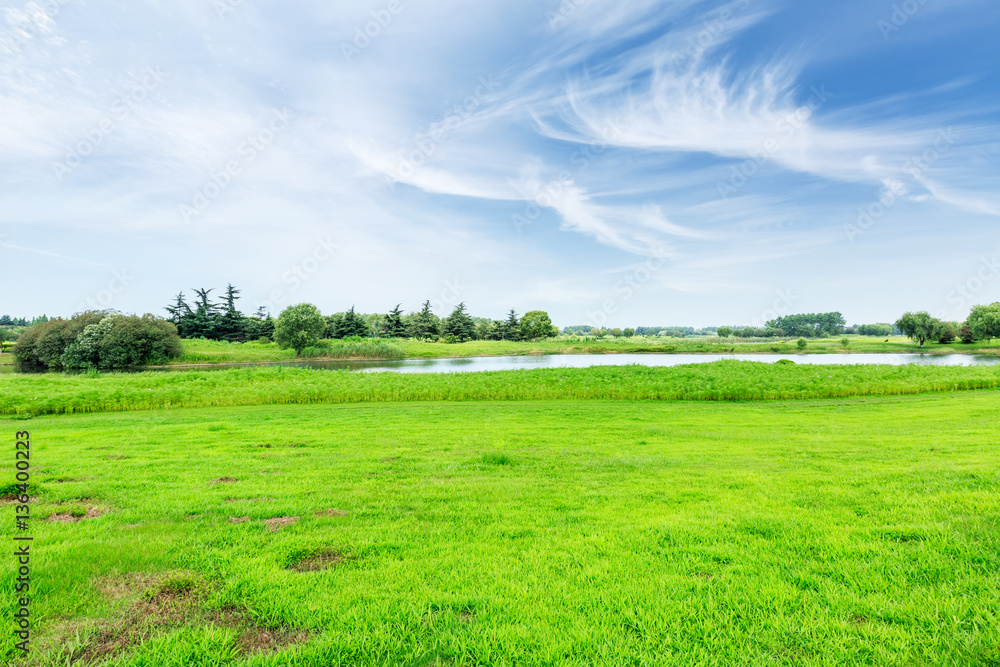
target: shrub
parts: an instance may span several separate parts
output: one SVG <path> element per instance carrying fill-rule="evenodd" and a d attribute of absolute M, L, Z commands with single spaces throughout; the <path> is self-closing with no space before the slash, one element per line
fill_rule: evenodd
<path fill-rule="evenodd" d="M 35 325 L 21 337 L 25 342 L 23 348 L 20 343 L 15 351 L 15 360 L 20 371 L 28 371 L 99 368 L 103 370 L 124 368 L 159 363 L 180 355 L 182 351 L 180 340 L 174 325 L 153 315 L 127 316 L 115 313 L 89 311 L 75 316 L 70 320 L 57 319 Z"/>
<path fill-rule="evenodd" d="M 105 312 L 88 311 L 75 315 L 71 320 L 55 319 L 36 324 L 22 334 L 14 351 L 15 361 L 18 370 L 25 372 L 51 370 L 61 370 L 63 366 L 63 355 L 67 349 L 87 326 L 98 323 L 108 314 Z"/>
<path fill-rule="evenodd" d="M 183 351 L 180 339 L 175 325 L 167 321 L 149 314 L 141 316 L 120 316 L 113 318 L 113 325 L 101 341 L 99 347 L 99 369 L 117 369 L 163 363 L 172 358 L 180 357 Z"/>
<path fill-rule="evenodd" d="M 807 348 L 808 344 L 806 340 L 803 338 L 799 338 L 796 343 L 796 345 L 799 350 L 803 350 Z"/>
<path fill-rule="evenodd" d="M 841 339 L 841 344 L 844 349 L 848 348 L 850 343 L 850 339 L 846 337 L 845 337 Z"/>

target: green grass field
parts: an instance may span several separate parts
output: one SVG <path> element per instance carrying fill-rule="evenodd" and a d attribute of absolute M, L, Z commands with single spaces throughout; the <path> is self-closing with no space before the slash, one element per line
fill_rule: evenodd
<path fill-rule="evenodd" d="M 411 339 L 387 341 L 385 345 L 392 353 L 366 349 L 371 345 L 352 345 L 328 340 L 331 350 L 311 350 L 306 358 L 429 358 L 558 354 L 688 353 L 792 354 L 801 352 L 794 344 L 780 341 L 748 343 L 716 339 L 637 338 L 606 339 L 562 337 L 534 342 L 478 341 L 451 344 L 425 342 Z M 963 353 L 1000 354 L 995 341 L 977 343 L 970 345 L 928 343 L 922 351 L 916 343 L 902 337 L 895 337 L 888 340 L 852 336 L 846 350 L 838 339 L 818 339 L 809 341 L 805 353 L 837 354 L 847 352 L 874 353 L 897 353 L 920 352 L 939 354 Z M 242 363 L 291 361 L 296 358 L 293 350 L 282 350 L 274 343 L 234 343 L 189 339 L 183 341 L 184 353 L 174 364 Z"/>
<path fill-rule="evenodd" d="M 35 651 L 25 665 L 671 665 L 1000 665 L 1000 459 L 996 448 L 1000 391 L 786 402 L 546 401 L 267 406 L 49 416 L 3 421 L 11 432 L 31 428 L 36 496 L 33 501 Z M 3 627 L 11 626 L 13 571 L 2 568 Z M 11 545 L 12 511 L 9 503 L 0 534 Z M 0 646 L 11 657 L 12 635 L 2 632 Z"/>
<path fill-rule="evenodd" d="M 917 394 L 926 392 L 1000 388 L 1000 365 L 966 367 L 843 365 L 824 366 L 724 360 L 707 364 L 692 364 L 673 367 L 609 366 L 574 369 L 544 369 L 454 374 L 359 373 L 301 368 L 272 367 L 172 372 L 85 374 L 15 374 L 0 378 L 0 414 L 22 415 L 279 404 L 350 403 L 416 401 L 439 401 L 609 399 L 627 400 L 662 399 L 733 401 Z"/>

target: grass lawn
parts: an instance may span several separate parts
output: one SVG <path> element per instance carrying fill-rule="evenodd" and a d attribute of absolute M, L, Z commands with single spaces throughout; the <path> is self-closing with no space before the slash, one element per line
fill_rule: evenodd
<path fill-rule="evenodd" d="M 1000 456 L 997 451 L 1000 391 L 759 403 L 611 401 L 549 401 L 270 406 L 47 416 L 4 421 L 9 431 L 31 429 L 33 480 L 42 486 L 33 502 L 35 650 L 27 665 L 230 665 L 999 665 L 1000 656 Z M 13 572 L 3 568 L 3 627 L 11 627 Z M 0 532 L 9 546 L 13 511 L 9 504 Z M 13 639 L 0 632 L 0 653 L 11 657 Z"/>

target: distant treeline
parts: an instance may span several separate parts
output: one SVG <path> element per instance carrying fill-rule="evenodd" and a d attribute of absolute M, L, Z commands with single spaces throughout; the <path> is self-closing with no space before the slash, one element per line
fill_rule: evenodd
<path fill-rule="evenodd" d="M 531 340 L 559 335 L 546 312 L 535 310 L 519 316 L 513 308 L 502 321 L 468 315 L 464 302 L 457 305 L 448 317 L 442 318 L 430 311 L 430 301 L 425 301 L 420 311 L 403 313 L 398 303 L 389 313 L 357 313 L 353 306 L 347 311 L 326 315 L 323 338 L 338 339 L 371 338 L 410 338 L 453 341 L 484 340 L 503 340 L 514 341 Z M 240 312 L 236 304 L 240 291 L 230 283 L 219 301 L 211 300 L 212 289 L 194 289 L 194 300 L 189 304 L 183 291 L 179 293 L 172 304 L 165 308 L 182 338 L 203 338 L 211 340 L 242 341 L 274 338 L 276 321 L 262 306 L 250 317 Z"/>
<path fill-rule="evenodd" d="M 0 327 L 4 326 L 11 327 L 25 327 L 33 325 L 40 322 L 47 322 L 49 318 L 44 315 L 29 320 L 25 318 L 13 318 L 7 314 L 0 316 Z"/>

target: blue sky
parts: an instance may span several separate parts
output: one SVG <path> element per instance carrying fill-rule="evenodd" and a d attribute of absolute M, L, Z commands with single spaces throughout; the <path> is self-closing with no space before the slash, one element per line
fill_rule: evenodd
<path fill-rule="evenodd" d="M 1000 49 L 995 48 L 1000 9 L 993 0 L 667 2 L 378 0 L 343 7 L 324 2 L 274 3 L 249 0 L 53 0 L 0 3 L 0 255 L 6 278 L 0 311 L 17 316 L 68 314 L 89 306 L 159 314 L 177 290 L 237 284 L 245 312 L 309 301 L 328 314 L 355 305 L 360 311 L 415 310 L 428 298 L 442 316 L 463 300 L 474 314 L 499 318 L 509 309 L 546 309 L 558 325 L 704 325 L 758 323 L 782 313 L 839 310 L 853 323 L 893 320 L 906 310 L 924 309 L 947 319 L 964 319 L 973 304 L 1000 301 Z"/>

